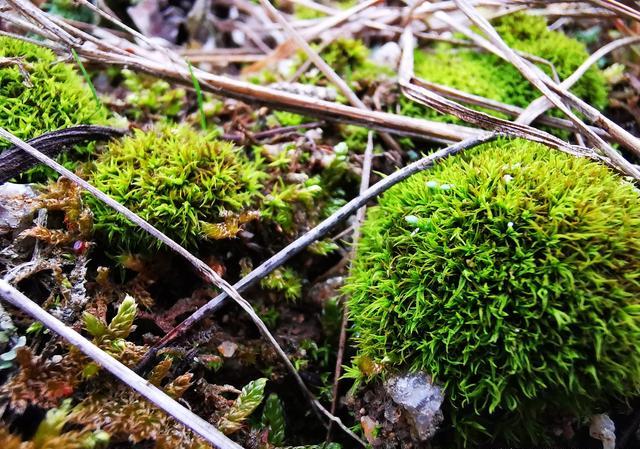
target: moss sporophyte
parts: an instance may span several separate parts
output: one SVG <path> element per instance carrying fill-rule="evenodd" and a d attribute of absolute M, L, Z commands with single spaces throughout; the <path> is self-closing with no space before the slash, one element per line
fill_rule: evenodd
<path fill-rule="evenodd" d="M 10 59 L 11 63 L 0 65 L 0 125 L 22 139 L 27 140 L 47 132 L 79 124 L 105 124 L 107 120 L 107 112 L 101 105 L 97 104 L 89 87 L 71 64 L 61 63 L 52 51 L 34 44 L 7 37 L 0 37 L 0 57 Z M 93 151 L 93 145 L 77 145 L 69 152 L 62 155 L 59 160 L 70 168 L 73 166 L 72 161 Z M 38 167 L 28 172 L 26 179 L 40 181 L 53 172 L 43 167 Z M 0 151 L 12 146 L 6 140 L 0 140 Z"/>
<path fill-rule="evenodd" d="M 511 443 L 542 444 L 550 437 L 548 424 L 556 417 L 584 417 L 607 410 L 611 403 L 637 396 L 640 391 L 640 205 L 636 188 L 603 165 L 564 154 L 535 143 L 517 140 L 490 143 L 449 159 L 385 192 L 376 206 L 369 209 L 345 291 L 348 296 L 354 339 L 359 352 L 355 363 L 361 379 L 385 377 L 398 371 L 426 372 L 444 389 L 447 434 L 462 447 L 493 439 Z"/>

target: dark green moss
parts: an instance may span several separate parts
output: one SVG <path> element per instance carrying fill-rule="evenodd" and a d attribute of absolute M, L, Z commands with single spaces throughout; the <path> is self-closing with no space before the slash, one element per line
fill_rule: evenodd
<path fill-rule="evenodd" d="M 549 436 L 543 422 L 558 416 L 585 416 L 605 410 L 610 401 L 633 397 L 640 392 L 640 209 L 637 189 L 602 165 L 556 152 L 538 144 L 519 140 L 488 144 L 448 160 L 392 188 L 369 211 L 350 276 L 346 284 L 354 336 L 362 366 L 382 366 L 384 374 L 400 370 L 425 371 L 444 387 L 447 404 L 445 410 L 460 447 L 491 438 L 540 444 Z"/>

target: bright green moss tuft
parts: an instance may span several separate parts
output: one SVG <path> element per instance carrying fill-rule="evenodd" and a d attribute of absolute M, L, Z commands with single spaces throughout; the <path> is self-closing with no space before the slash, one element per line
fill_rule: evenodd
<path fill-rule="evenodd" d="M 256 214 L 249 211 L 260 194 L 261 182 L 265 175 L 260 168 L 260 161 L 250 161 L 242 150 L 232 144 L 198 132 L 186 126 L 163 125 L 147 132 L 137 130 L 134 135 L 109 144 L 106 150 L 95 163 L 91 175 L 92 184 L 151 223 L 170 237 L 189 248 L 193 248 L 208 235 L 217 238 L 233 237 L 243 223 L 255 218 Z M 114 211 L 91 198 L 91 205 L 94 212 L 96 229 L 104 231 L 119 249 L 144 252 L 159 246 L 159 242 L 142 231 Z"/>
<path fill-rule="evenodd" d="M 546 436 L 544 422 L 558 416 L 582 416 L 602 412 L 610 401 L 631 397 L 640 393 L 640 207 L 638 190 L 600 164 L 555 152 L 538 144 L 518 140 L 491 143 L 450 159 L 390 189 L 368 213 L 346 290 L 361 366 L 383 366 L 383 373 L 406 370 L 425 371 L 443 386 L 447 403 L 445 413 L 461 446 L 489 438 L 541 444 Z"/>
<path fill-rule="evenodd" d="M 28 140 L 46 132 L 80 124 L 95 124 L 106 123 L 107 111 L 96 103 L 89 88 L 71 64 L 57 63 L 57 56 L 48 49 L 12 38 L 0 37 L 0 58 L 15 58 L 14 63 L 10 62 L 0 66 L 0 126 L 10 131 L 23 140 Z M 60 159 L 63 163 L 91 151 L 92 146 L 76 146 L 72 152 L 64 154 Z M 50 172 L 41 167 L 31 171 L 30 180 L 41 180 Z M 0 152 L 12 145 L 7 141 L 0 139 Z"/>
<path fill-rule="evenodd" d="M 541 94 L 524 78 L 515 67 L 492 54 L 480 52 L 475 49 L 455 49 L 446 43 L 437 46 L 433 52 L 415 51 L 415 71 L 416 75 L 430 81 L 520 107 L 525 107 Z M 495 28 L 509 46 L 517 50 L 546 59 L 553 64 L 561 80 L 566 79 L 589 57 L 585 45 L 560 32 L 547 30 L 545 18 L 518 13 L 501 18 L 494 23 Z M 585 73 L 577 84 L 572 88 L 572 92 L 595 107 L 602 109 L 607 105 L 607 90 L 604 78 L 599 70 L 593 67 Z M 404 99 L 401 103 L 404 114 L 416 116 L 427 116 L 432 119 L 452 121 L 451 117 L 445 117 Z M 552 74 L 549 65 L 539 63 L 538 66 L 548 74 Z"/>

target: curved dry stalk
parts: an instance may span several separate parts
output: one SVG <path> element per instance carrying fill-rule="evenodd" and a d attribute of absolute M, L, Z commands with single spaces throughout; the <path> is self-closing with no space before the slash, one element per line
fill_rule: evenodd
<path fill-rule="evenodd" d="M 640 22 L 640 11 L 635 10 L 630 7 L 615 0 L 590 0 L 590 2 L 595 4 L 601 7 L 612 11 L 617 14 L 622 15 Z"/>
<path fill-rule="evenodd" d="M 434 109 L 440 113 L 452 115 L 466 122 L 474 124 L 483 128 L 507 134 L 513 137 L 519 137 L 529 139 L 577 156 L 586 156 L 597 159 L 601 159 L 598 155 L 589 149 L 574 146 L 542 130 L 495 117 L 463 106 L 423 87 L 418 86 L 413 83 L 413 49 L 414 41 L 411 28 L 407 27 L 401 38 L 402 56 L 399 71 L 399 84 L 403 93 L 409 98 Z"/>
<path fill-rule="evenodd" d="M 441 95 L 446 98 L 464 103 L 489 109 L 515 118 L 524 113 L 526 109 L 476 95 L 453 88 L 428 81 L 415 76 L 411 78 L 411 82 L 417 86 L 424 88 Z M 543 125 L 570 131 L 574 131 L 575 127 L 570 120 L 560 118 L 546 115 L 534 117 L 534 120 Z M 607 137 L 609 135 L 601 129 L 596 127 L 590 127 L 594 132 L 603 137 Z"/>
<path fill-rule="evenodd" d="M 332 215 L 323 221 L 314 228 L 285 247 L 257 267 L 234 285 L 235 290 L 241 292 L 254 284 L 285 263 L 312 243 L 324 237 L 336 226 L 362 207 L 369 201 L 403 180 L 418 172 L 428 169 L 437 161 L 464 150 L 477 146 L 495 139 L 499 134 L 486 132 L 480 136 L 468 139 L 444 148 L 400 169 L 367 189 L 363 194 L 359 195 L 340 208 Z M 161 340 L 157 342 L 139 365 L 143 365 L 153 358 L 155 352 L 186 332 L 194 325 L 208 315 L 219 309 L 228 298 L 226 293 L 221 293 L 196 311 L 164 336 Z"/>
<path fill-rule="evenodd" d="M 640 43 L 640 37 L 634 36 L 619 39 L 611 42 L 602 47 L 589 56 L 578 68 L 575 72 L 558 85 L 564 89 L 570 89 L 584 74 L 590 67 L 607 54 L 619 48 Z M 519 123 L 529 124 L 530 123 L 553 106 L 545 96 L 538 98 L 531 103 L 521 113 L 515 121 Z"/>
<path fill-rule="evenodd" d="M 54 36 L 55 36 L 68 46 L 78 46 L 82 43 L 54 23 L 48 17 L 44 17 L 41 19 L 42 15 L 42 11 L 30 2 L 21 0 L 6 0 L 8 4 L 9 4 L 25 18 L 35 20 L 42 24 L 44 30 Z"/>
<path fill-rule="evenodd" d="M 520 71 L 523 76 L 537 88 L 577 126 L 578 130 L 582 133 L 608 158 L 623 171 L 636 179 L 640 179 L 640 170 L 630 163 L 600 137 L 589 129 L 583 121 L 578 118 L 564 102 L 563 98 L 576 107 L 597 125 L 603 127 L 612 137 L 629 149 L 640 154 L 640 141 L 616 125 L 612 125 L 595 109 L 565 90 L 557 90 L 558 86 L 539 68 L 518 56 L 503 40 L 487 20 L 483 17 L 465 0 L 454 0 L 462 12 L 487 35 L 491 42 L 489 42 L 467 29 L 464 30 L 465 34 L 500 57 L 511 63 Z"/>
<path fill-rule="evenodd" d="M 336 414 L 339 396 L 339 384 L 341 377 L 347 338 L 348 315 L 349 311 L 346 301 L 343 301 L 343 310 L 338 343 L 338 349 L 336 359 L 332 389 L 332 397 L 330 410 L 332 414 Z M 361 180 L 359 191 L 360 196 L 369 188 L 373 154 L 373 132 L 368 132 L 367 144 L 363 158 Z M 366 214 L 366 205 L 358 209 L 356 213 L 356 221 L 353 228 L 351 247 L 348 258 L 352 259 L 357 244 L 360 237 L 360 229 Z M 332 429 L 331 425 L 327 431 L 326 441 L 330 441 Z"/>
<path fill-rule="evenodd" d="M 126 130 L 102 126 L 90 125 L 77 125 L 71 127 L 55 131 L 48 132 L 41 135 L 28 141 L 29 144 L 37 148 L 43 153 L 50 157 L 54 157 L 67 148 L 78 143 L 89 141 L 104 141 L 123 136 L 126 132 Z M 38 162 L 26 154 L 22 150 L 14 146 L 4 150 L 0 155 L 0 184 L 5 182 L 19 175 Z"/>
<path fill-rule="evenodd" d="M 202 279 L 218 287 L 229 296 L 249 315 L 261 334 L 273 347 L 291 374 L 295 379 L 306 398 L 310 401 L 318 416 L 324 416 L 337 424 L 340 428 L 357 441 L 364 445 L 362 440 L 342 423 L 340 419 L 332 415 L 320 404 L 307 387 L 290 360 L 284 351 L 250 304 L 232 286 L 210 267 L 152 225 L 116 201 L 36 149 L 0 126 L 0 135 L 33 157 L 75 183 L 84 189 L 116 211 L 124 216 L 142 229 L 163 243 L 175 253 L 185 259 Z"/>
<path fill-rule="evenodd" d="M 123 364 L 103 351 L 70 327 L 66 325 L 43 309 L 4 280 L 0 278 L 0 297 L 40 322 L 46 327 L 69 342 L 107 371 L 186 427 L 200 436 L 215 447 L 222 449 L 243 449 L 240 445 L 231 440 L 211 424 L 192 412 L 158 388 L 139 376 Z"/>

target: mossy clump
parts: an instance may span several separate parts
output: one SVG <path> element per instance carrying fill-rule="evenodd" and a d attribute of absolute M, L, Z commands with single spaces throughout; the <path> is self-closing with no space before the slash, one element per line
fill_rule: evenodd
<path fill-rule="evenodd" d="M 366 90 L 367 86 L 385 77 L 390 78 L 394 76 L 393 72 L 390 68 L 376 64 L 370 58 L 370 50 L 361 40 L 348 38 L 338 38 L 321 51 L 320 55 L 323 59 L 339 76 L 343 78 L 352 89 L 356 91 Z M 326 84 L 326 80 L 323 74 L 317 70 L 312 70 L 303 75 L 300 79 L 302 83 L 318 85 Z M 305 55 L 299 54 L 301 61 L 306 59 Z"/>
<path fill-rule="evenodd" d="M 640 393 L 640 203 L 637 189 L 601 164 L 560 153 L 539 144 L 518 140 L 487 144 L 448 160 L 393 187 L 369 210 L 346 289 L 362 376 L 408 370 L 425 372 L 443 387 L 446 398 L 445 414 L 461 447 L 486 439 L 542 443 L 549 434 L 547 425 L 553 417 L 584 417 L 604 411 L 611 402 L 631 397 Z"/>
<path fill-rule="evenodd" d="M 27 140 L 38 136 L 46 132 L 81 124 L 100 124 L 107 122 L 107 112 L 101 105 L 97 105 L 89 87 L 71 65 L 57 62 L 57 57 L 51 50 L 23 41 L 7 37 L 0 37 L 0 58 L 12 58 L 0 67 L 0 125 L 22 139 Z M 64 163 L 91 151 L 92 146 L 77 146 L 69 153 L 63 154 L 59 160 Z M 31 171 L 30 180 L 42 180 L 49 171 L 41 167 Z M 0 152 L 12 145 L 7 141 L 0 138 Z"/>
<path fill-rule="evenodd" d="M 122 69 L 119 74 L 123 77 L 123 86 L 131 92 L 125 98 L 126 107 L 125 114 L 133 120 L 140 120 L 147 117 L 161 115 L 164 119 L 171 120 L 177 119 L 185 103 L 186 91 L 184 88 L 173 88 L 169 83 L 164 80 L 154 78 L 150 76 L 138 74 L 128 69 Z"/>
<path fill-rule="evenodd" d="M 439 44 L 432 53 L 417 49 L 414 56 L 416 75 L 432 82 L 452 87 L 466 92 L 520 107 L 525 107 L 542 94 L 514 67 L 491 53 L 481 52 L 475 48 L 457 49 L 448 44 Z M 570 76 L 589 56 L 584 44 L 560 32 L 548 30 L 546 20 L 542 17 L 530 16 L 520 12 L 500 18 L 493 23 L 496 30 L 508 45 L 519 51 L 542 58 L 553 64 L 558 76 L 562 80 Z M 607 89 L 605 80 L 601 72 L 592 66 L 571 89 L 574 94 L 601 110 L 607 103 Z M 452 121 L 451 116 L 443 116 L 407 100 L 403 100 L 400 107 L 406 114 L 416 116 L 427 116 L 432 119 Z M 551 76 L 552 72 L 548 64 L 536 63 L 540 68 Z M 505 116 L 491 111 L 492 115 Z"/>
<path fill-rule="evenodd" d="M 161 125 L 149 131 L 136 130 L 132 136 L 110 143 L 91 169 L 90 178 L 93 185 L 136 213 L 176 241 L 191 249 L 207 238 L 214 239 L 232 237 L 240 230 L 241 225 L 260 215 L 250 209 L 260 194 L 261 182 L 266 175 L 260 168 L 260 161 L 250 160 L 241 149 L 229 142 L 218 140 L 211 134 L 200 133 L 187 126 Z M 160 243 L 116 212 L 91 197 L 90 201 L 95 217 L 95 228 L 104 232 L 121 250 L 146 252 L 160 246 Z"/>

